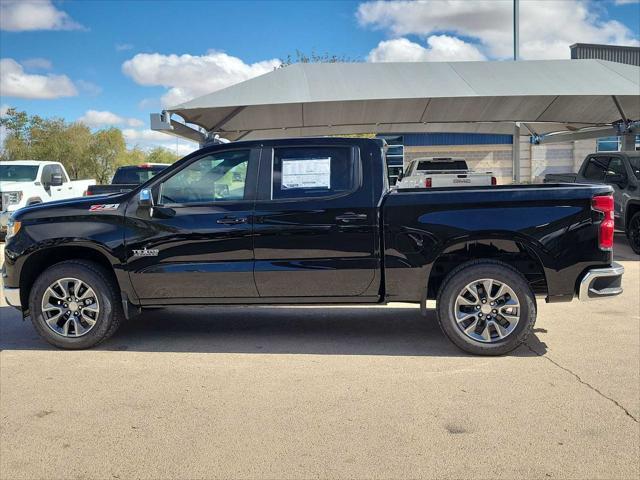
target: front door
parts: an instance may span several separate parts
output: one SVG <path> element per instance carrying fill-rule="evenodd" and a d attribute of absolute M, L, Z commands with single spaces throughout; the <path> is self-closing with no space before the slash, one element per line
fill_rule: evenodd
<path fill-rule="evenodd" d="M 256 203 L 254 248 L 256 260 L 255 279 L 260 296 L 268 298 L 311 298 L 330 297 L 335 300 L 378 295 L 378 282 L 374 281 L 380 267 L 377 252 L 377 220 L 370 189 L 363 187 L 363 172 L 358 150 L 349 146 L 293 146 L 266 148 L 262 151 L 258 199 Z"/>
<path fill-rule="evenodd" d="M 258 296 L 253 276 L 253 213 L 259 150 L 216 148 L 188 162 L 178 171 L 159 176 L 150 186 L 155 206 L 142 208 L 135 198 L 128 207 L 126 219 L 126 243 L 130 276 L 136 293 L 141 300 L 151 300 L 155 303 L 201 303 L 230 301 Z"/>

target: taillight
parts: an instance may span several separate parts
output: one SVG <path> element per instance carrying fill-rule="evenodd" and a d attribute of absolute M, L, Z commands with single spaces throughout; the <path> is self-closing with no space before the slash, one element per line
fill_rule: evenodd
<path fill-rule="evenodd" d="M 88 190 L 85 190 L 87 191 L 84 191 L 83 196 L 89 196 L 93 194 Z"/>
<path fill-rule="evenodd" d="M 592 206 L 594 210 L 604 213 L 604 218 L 599 225 L 599 249 L 609 251 L 613 249 L 614 235 L 614 201 L 612 195 L 605 195 L 601 196 L 595 196 L 592 200 Z"/>
<path fill-rule="evenodd" d="M 493 186 L 497 185 L 497 178 L 492 176 L 491 179 L 491 185 Z"/>
<path fill-rule="evenodd" d="M 426 179 L 425 177 L 425 187 L 427 188 L 431 188 L 432 186 L 432 179 L 431 177 L 427 177 Z"/>

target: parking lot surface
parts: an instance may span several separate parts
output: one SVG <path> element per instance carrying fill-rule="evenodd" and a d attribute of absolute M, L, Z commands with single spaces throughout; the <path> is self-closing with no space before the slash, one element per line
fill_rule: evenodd
<path fill-rule="evenodd" d="M 616 246 L 616 259 L 625 266 L 624 295 L 605 301 L 548 305 L 541 302 L 534 336 L 511 355 L 496 358 L 472 357 L 457 350 L 441 333 L 432 314 L 424 320 L 415 306 L 291 308 L 259 307 L 155 310 L 127 323 L 111 340 L 89 351 L 61 351 L 45 344 L 13 308 L 0 306 L 0 478 L 123 478 L 528 478 L 639 478 L 640 466 L 640 261 L 620 236 Z"/>

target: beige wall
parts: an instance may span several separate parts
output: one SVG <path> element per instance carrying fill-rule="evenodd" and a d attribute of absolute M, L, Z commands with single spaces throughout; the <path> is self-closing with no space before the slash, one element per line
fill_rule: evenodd
<path fill-rule="evenodd" d="M 586 155 L 595 151 L 596 147 L 596 140 L 586 140 L 569 143 L 542 145 L 531 145 L 528 136 L 520 136 L 520 152 L 521 182 L 526 183 L 541 183 L 544 176 L 548 173 L 576 172 Z M 405 146 L 405 165 L 412 160 L 419 157 L 448 156 L 465 158 L 471 169 L 477 171 L 492 171 L 497 178 L 500 185 L 512 183 L 512 145 L 501 145 L 494 145 L 416 146 Z"/>

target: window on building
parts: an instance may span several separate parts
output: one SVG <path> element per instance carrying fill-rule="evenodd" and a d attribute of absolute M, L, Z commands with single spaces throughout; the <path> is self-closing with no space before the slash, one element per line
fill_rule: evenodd
<path fill-rule="evenodd" d="M 620 151 L 621 144 L 620 137 L 606 137 L 604 138 L 597 139 L 597 146 L 596 151 L 600 152 L 615 151 Z M 638 151 L 640 150 L 640 135 L 636 135 L 635 140 L 635 150 Z"/>

